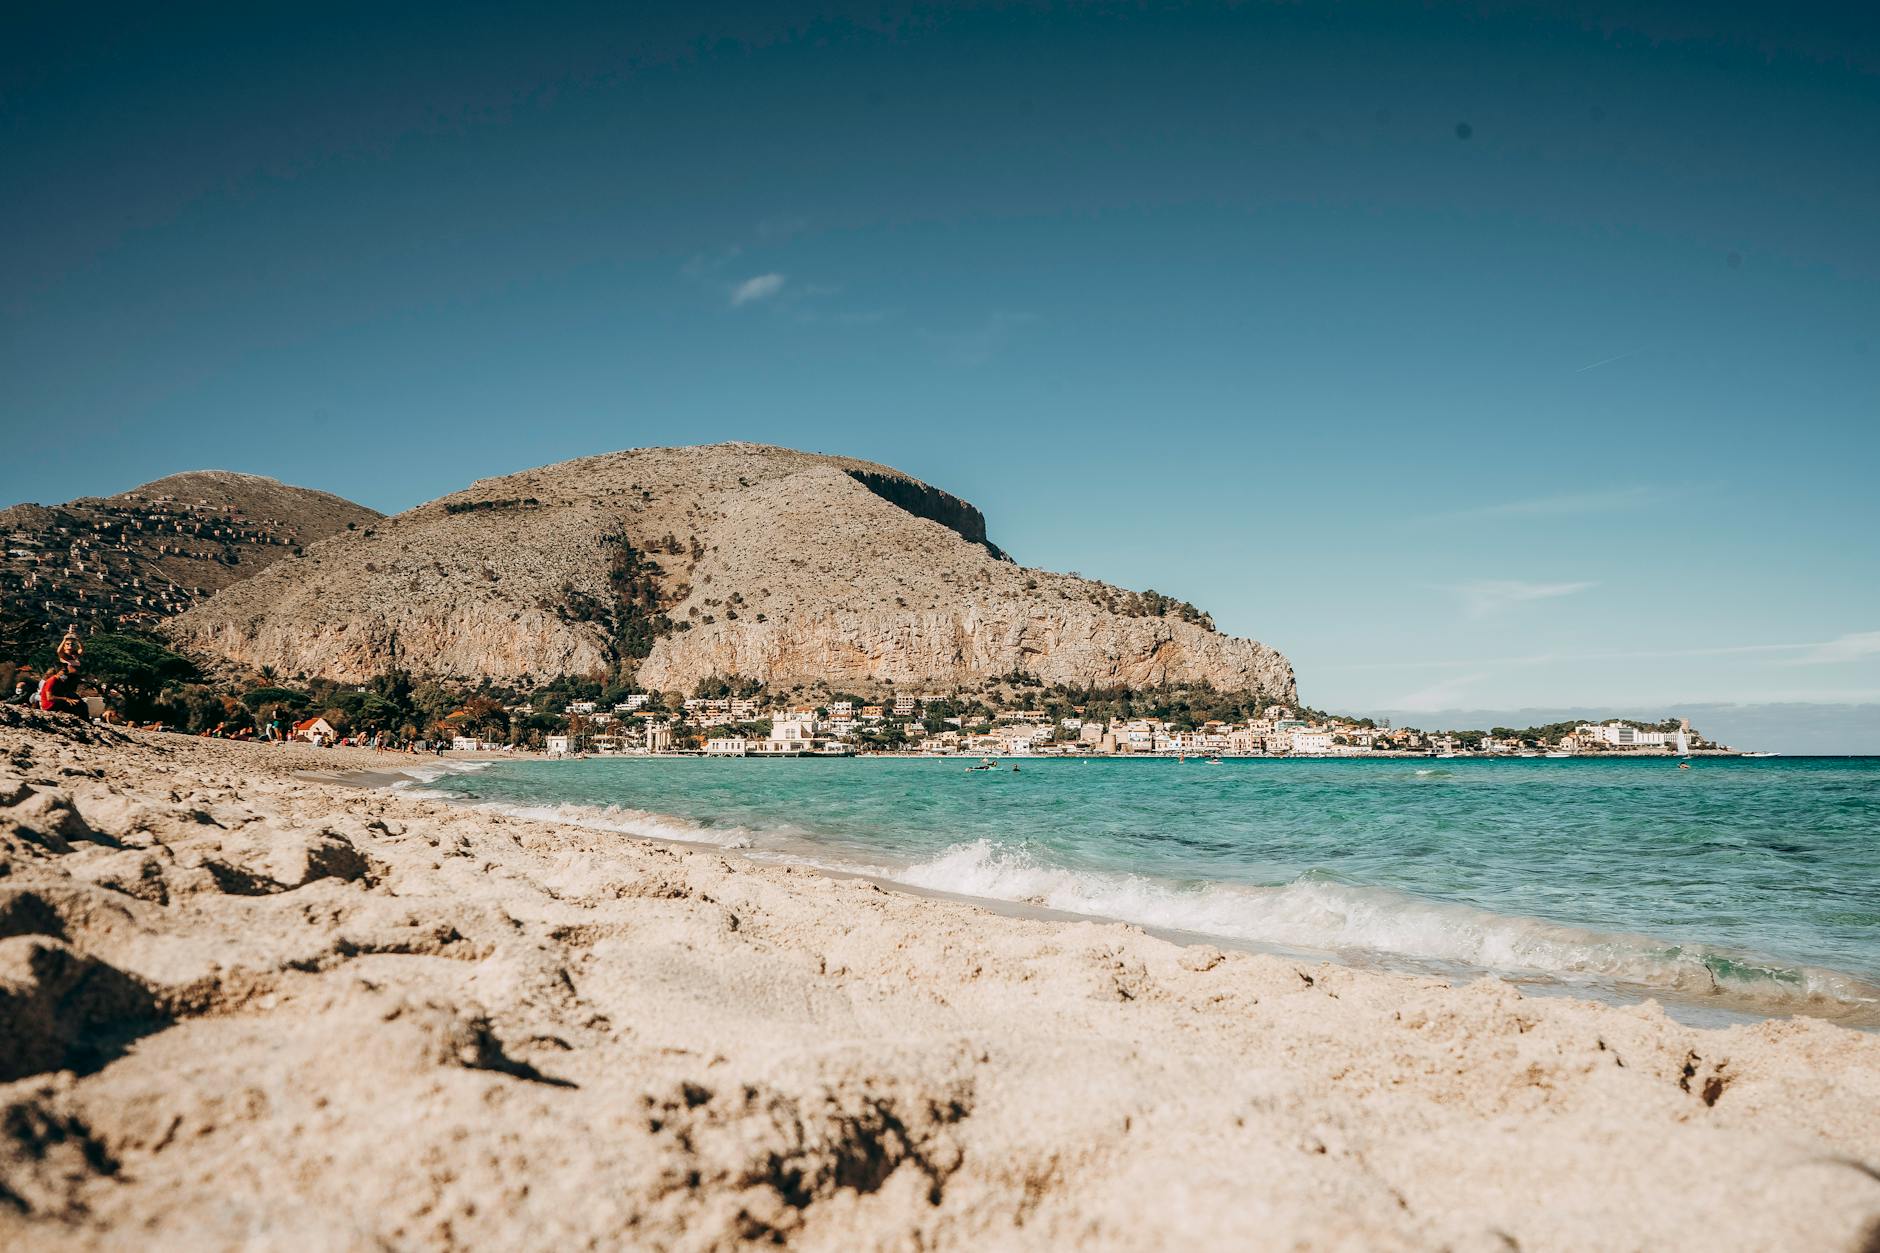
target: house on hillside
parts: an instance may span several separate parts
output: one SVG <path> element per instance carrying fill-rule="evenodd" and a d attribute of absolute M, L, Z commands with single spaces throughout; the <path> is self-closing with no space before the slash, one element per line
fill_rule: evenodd
<path fill-rule="evenodd" d="M 316 716 L 294 724 L 290 738 L 312 744 L 317 747 L 329 745 L 335 742 L 338 737 L 335 729 L 324 717 Z"/>

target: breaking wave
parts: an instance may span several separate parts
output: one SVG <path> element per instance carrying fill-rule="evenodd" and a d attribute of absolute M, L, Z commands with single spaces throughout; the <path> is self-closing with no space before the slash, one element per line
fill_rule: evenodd
<path fill-rule="evenodd" d="M 408 776 L 410 782 L 403 782 L 393 785 L 394 789 L 408 794 L 413 784 L 424 784 L 433 783 L 452 775 L 470 774 L 485 769 L 497 763 L 489 759 L 464 762 L 433 762 L 397 767 L 396 772 Z"/>
<path fill-rule="evenodd" d="M 1880 1026 L 1880 986 L 1852 974 L 1703 944 L 1682 944 L 1635 934 L 1582 928 L 1343 881 L 1316 870 L 1279 885 L 1165 878 L 1113 870 L 1078 869 L 1038 857 L 1028 848 L 985 838 L 960 843 L 912 864 L 879 850 L 835 847 L 815 833 L 786 824 L 753 829 L 621 806 L 539 800 L 481 800 L 426 785 L 489 763 L 457 763 L 433 768 L 396 787 L 406 796 L 435 798 L 471 810 L 656 840 L 740 850 L 764 862 L 798 864 L 972 898 L 1020 904 L 1248 944 L 1444 974 L 1487 972 L 1564 985 L 1709 1001 L 1757 1014 L 1807 1013 Z"/>
<path fill-rule="evenodd" d="M 1723 996 L 1770 1013 L 1807 1007 L 1854 1012 L 1880 1008 L 1880 987 L 1837 971 L 1778 962 L 1700 945 L 1681 945 L 1628 934 L 1587 930 L 1308 875 L 1273 887 L 1212 882 L 1187 884 L 1124 873 L 1077 870 L 1039 861 L 1025 851 L 982 839 L 954 846 L 932 859 L 886 875 L 893 880 L 948 893 L 1031 905 L 1270 946 L 1454 965 L 1569 982 L 1608 982 L 1687 996 Z"/>

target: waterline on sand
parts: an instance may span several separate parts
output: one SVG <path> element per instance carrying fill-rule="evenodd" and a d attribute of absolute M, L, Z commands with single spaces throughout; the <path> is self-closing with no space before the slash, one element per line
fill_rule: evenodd
<path fill-rule="evenodd" d="M 1465 977 L 1488 973 L 1624 1001 L 1649 997 L 1755 1015 L 1802 1013 L 1866 1025 L 1880 1025 L 1880 987 L 1860 975 L 1813 963 L 1776 959 L 1747 947 L 1659 938 L 1637 931 L 1568 924 L 1351 880 L 1320 866 L 1268 882 L 1241 882 L 1075 865 L 1039 840 L 980 837 L 956 841 L 928 852 L 837 838 L 813 825 L 754 814 L 744 821 L 689 816 L 617 804 L 476 799 L 465 791 L 509 790 L 487 776 L 471 781 L 454 772 L 405 791 L 516 818 L 554 822 L 634 837 L 735 851 L 761 862 L 795 864 L 958 897 L 1127 923 L 1257 950 L 1313 953 L 1358 965 Z"/>

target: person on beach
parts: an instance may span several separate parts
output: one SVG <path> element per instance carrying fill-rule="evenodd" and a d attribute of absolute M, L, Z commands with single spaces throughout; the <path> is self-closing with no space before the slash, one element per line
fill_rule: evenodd
<path fill-rule="evenodd" d="M 84 649 L 75 624 L 69 626 L 57 647 L 56 652 L 57 659 L 60 665 L 76 673 L 83 654 Z"/>
<path fill-rule="evenodd" d="M 34 685 L 31 673 L 22 669 L 18 674 L 13 692 L 8 699 L 8 703 L 23 706 L 30 705 L 33 699 Z"/>
<path fill-rule="evenodd" d="M 79 680 L 78 671 L 84 650 L 75 625 L 69 627 L 55 650 L 59 665 L 49 670 L 37 689 L 37 706 L 44 710 L 71 713 L 85 718 L 89 711 L 78 693 Z"/>
<path fill-rule="evenodd" d="M 71 713 L 82 717 L 87 715 L 87 708 L 84 701 L 78 696 L 78 677 L 75 665 L 51 670 L 40 684 L 37 695 L 37 706 L 44 710 Z"/>

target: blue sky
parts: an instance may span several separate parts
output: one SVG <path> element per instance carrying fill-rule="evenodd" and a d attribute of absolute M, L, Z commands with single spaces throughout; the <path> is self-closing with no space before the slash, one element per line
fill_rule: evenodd
<path fill-rule="evenodd" d="M 1291 656 L 1313 704 L 1359 710 L 1880 699 L 1880 23 L 1852 6 L 1762 7 L 1487 3 L 1469 5 L 993 6 L 697 14 L 638 6 L 201 8 L 10 13 L 0 47 L 0 378 L 0 499 L 55 501 L 207 465 L 267 473 L 395 511 L 489 474 L 627 446 L 749 439 L 876 458 L 971 498 L 1019 560 L 1184 596 Z"/>

